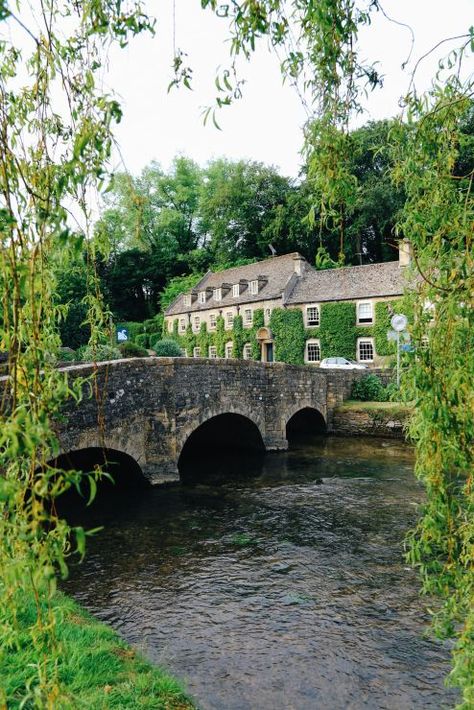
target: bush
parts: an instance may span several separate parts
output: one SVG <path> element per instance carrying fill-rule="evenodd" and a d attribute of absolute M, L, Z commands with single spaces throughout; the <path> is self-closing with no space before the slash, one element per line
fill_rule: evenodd
<path fill-rule="evenodd" d="M 137 357 L 147 357 L 148 353 L 147 349 L 142 347 L 135 343 L 129 341 L 120 344 L 118 348 L 122 356 L 126 358 Z"/>
<path fill-rule="evenodd" d="M 120 351 L 117 347 L 107 344 L 99 344 L 93 348 L 90 346 L 83 347 L 81 354 L 82 355 L 81 360 L 88 362 L 100 362 L 110 360 L 120 359 L 122 355 Z"/>
<path fill-rule="evenodd" d="M 157 356 L 162 357 L 182 357 L 183 354 L 181 349 L 177 343 L 173 340 L 168 339 L 164 339 L 156 342 L 153 348 Z"/>
<path fill-rule="evenodd" d="M 353 383 L 351 394 L 352 399 L 363 401 L 387 401 L 388 396 L 386 389 L 379 378 L 375 374 L 370 374 L 365 376 L 361 379 Z"/>
<path fill-rule="evenodd" d="M 149 347 L 149 335 L 146 333 L 142 333 L 144 334 L 137 335 L 135 339 L 135 343 L 140 347 L 145 349 Z"/>
<path fill-rule="evenodd" d="M 59 362 L 72 362 L 76 361 L 76 355 L 75 351 L 71 348 L 67 347 L 62 347 L 58 349 L 57 357 Z"/>

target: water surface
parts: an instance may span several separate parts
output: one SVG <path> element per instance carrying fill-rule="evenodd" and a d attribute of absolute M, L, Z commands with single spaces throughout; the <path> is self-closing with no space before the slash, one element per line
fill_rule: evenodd
<path fill-rule="evenodd" d="M 95 513 L 107 527 L 90 543 L 88 557 L 65 585 L 68 592 L 153 660 L 181 678 L 201 710 L 309 710 L 443 708 L 453 706 L 457 696 L 442 685 L 449 668 L 449 648 L 423 636 L 427 622 L 417 577 L 402 560 L 402 541 L 407 530 L 414 523 L 422 493 L 412 474 L 413 462 L 411 449 L 398 441 L 322 438 L 291 452 L 268 455 L 261 460 L 221 460 L 219 470 L 191 468 L 186 485 L 140 491 Z"/>

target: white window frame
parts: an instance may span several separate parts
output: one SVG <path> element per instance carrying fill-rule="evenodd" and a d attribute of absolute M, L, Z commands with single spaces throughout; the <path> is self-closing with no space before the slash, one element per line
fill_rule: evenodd
<path fill-rule="evenodd" d="M 234 314 L 233 311 L 230 311 L 226 312 L 225 325 L 226 323 L 226 329 L 232 329 L 233 325 L 234 318 Z"/>
<path fill-rule="evenodd" d="M 181 318 L 179 322 L 179 331 L 181 332 L 185 332 L 186 330 L 186 322 L 184 318 Z"/>
<path fill-rule="evenodd" d="M 219 288 L 215 288 L 213 292 L 214 298 L 217 301 L 221 301 L 222 299 L 222 289 L 220 286 Z"/>
<path fill-rule="evenodd" d="M 233 343 L 232 341 L 228 341 L 225 345 L 225 358 L 227 359 L 231 359 L 233 356 Z M 230 355 L 229 353 L 230 350 Z"/>
<path fill-rule="evenodd" d="M 212 312 L 209 316 L 209 329 L 211 330 L 215 330 L 217 326 L 217 316 L 213 313 Z"/>
<path fill-rule="evenodd" d="M 374 305 L 372 301 L 358 301 L 357 304 L 357 325 L 372 325 L 374 321 Z M 370 306 L 370 320 L 367 319 L 361 320 L 360 311 L 360 306 Z"/>
<path fill-rule="evenodd" d="M 253 313 L 251 308 L 247 309 L 244 309 L 244 313 L 243 322 L 244 326 L 251 326 L 253 323 Z M 250 319 L 246 318 L 248 313 L 250 313 Z"/>
<path fill-rule="evenodd" d="M 321 313 L 319 304 L 307 304 L 305 307 L 305 321 L 306 327 L 319 327 L 320 323 Z M 310 318 L 309 313 L 310 309 L 315 309 L 317 314 L 317 318 Z"/>
<path fill-rule="evenodd" d="M 264 313 L 264 323 L 265 325 L 269 325 L 271 316 L 271 309 L 269 308 L 265 308 Z"/>
<path fill-rule="evenodd" d="M 199 332 L 201 323 L 200 317 L 198 316 L 194 316 L 193 319 L 193 331 L 198 332 Z"/>
<path fill-rule="evenodd" d="M 259 284 L 258 280 L 259 279 L 250 281 L 250 294 L 253 295 L 258 295 L 259 289 Z"/>
<path fill-rule="evenodd" d="M 309 364 L 318 363 L 321 361 L 321 347 L 319 339 L 307 339 L 305 346 L 305 363 Z M 319 358 L 317 359 L 310 358 L 310 348 L 311 344 L 317 346 L 319 353 Z"/>
<path fill-rule="evenodd" d="M 200 358 L 201 356 L 201 348 L 198 346 L 197 346 L 193 348 L 193 357 L 196 358 Z"/>
<path fill-rule="evenodd" d="M 236 298 L 240 296 L 240 283 L 236 283 L 238 284 L 233 284 L 232 289 L 232 295 L 235 299 Z"/>
<path fill-rule="evenodd" d="M 364 363 L 374 362 L 375 354 L 374 338 L 368 338 L 362 337 L 357 339 L 357 361 Z M 361 344 L 370 344 L 372 348 L 372 358 L 366 358 L 368 357 L 361 358 Z"/>
<path fill-rule="evenodd" d="M 217 359 L 217 347 L 212 345 L 208 347 L 208 357 L 211 359 Z"/>
<path fill-rule="evenodd" d="M 198 295 L 198 302 L 201 304 L 205 304 L 206 302 L 206 291 L 200 291 Z"/>
<path fill-rule="evenodd" d="M 248 342 L 244 344 L 243 349 L 243 358 L 244 360 L 248 360 L 252 358 L 252 347 L 251 343 Z"/>

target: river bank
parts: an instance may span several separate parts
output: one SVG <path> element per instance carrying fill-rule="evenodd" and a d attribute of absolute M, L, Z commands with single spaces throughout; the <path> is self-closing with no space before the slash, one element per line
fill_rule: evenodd
<path fill-rule="evenodd" d="M 413 408 L 400 402 L 380 402 L 347 400 L 335 409 L 332 426 L 332 433 L 338 436 L 371 436 L 393 438 L 402 440 L 406 439 L 406 428 Z"/>
<path fill-rule="evenodd" d="M 181 685 L 168 674 L 145 660 L 118 636 L 116 631 L 94 618 L 68 596 L 58 593 L 54 598 L 54 608 L 57 621 L 56 632 L 60 653 L 58 660 L 60 688 L 60 694 L 54 701 L 54 708 L 58 710 L 75 709 L 100 710 L 148 708 L 155 710 L 191 710 L 195 707 L 187 698 Z M 38 663 L 37 649 L 33 648 L 26 630 L 36 612 L 33 598 L 23 604 L 18 616 L 18 623 L 25 628 L 18 648 L 10 648 L 1 655 L 1 673 L 0 688 L 4 694 L 4 706 L 0 694 L 0 707 L 18 708 L 27 691 L 27 682 L 31 674 L 31 665 Z M 33 707 L 33 702 L 25 707 Z"/>

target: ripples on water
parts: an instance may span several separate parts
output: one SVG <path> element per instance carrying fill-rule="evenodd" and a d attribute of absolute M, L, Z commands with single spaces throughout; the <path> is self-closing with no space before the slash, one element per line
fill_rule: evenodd
<path fill-rule="evenodd" d="M 95 511 L 107 527 L 90 543 L 88 557 L 65 585 L 67 591 L 153 660 L 181 678 L 202 710 L 304 710 L 446 708 L 455 704 L 456 694 L 443 688 L 443 679 L 449 669 L 449 649 L 423 636 L 427 621 L 418 592 L 418 577 L 402 562 L 401 547 L 406 530 L 413 525 L 421 495 L 412 473 L 412 451 L 401 443 L 378 440 L 322 439 L 287 453 L 268 455 L 260 461 L 221 461 L 220 472 L 196 471 L 192 484 L 136 492 L 131 500 L 115 502 L 106 510 Z"/>

